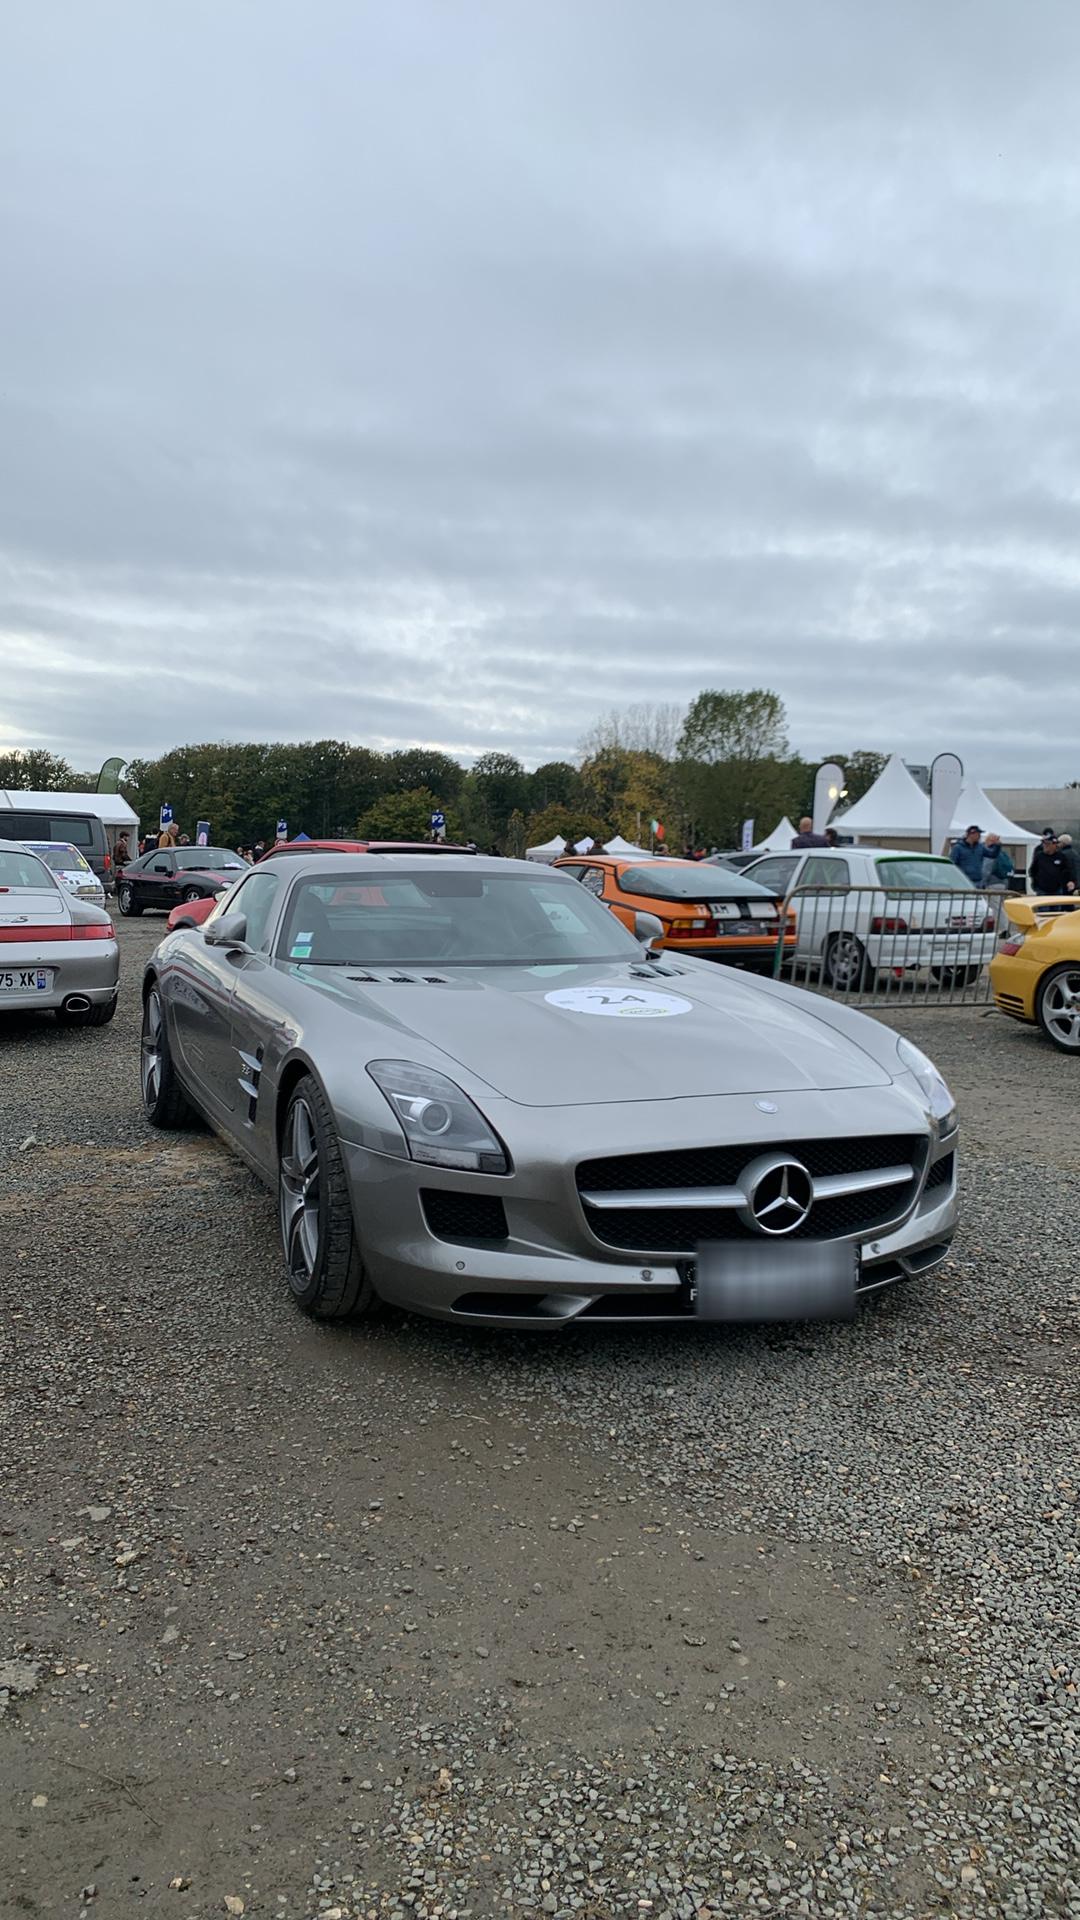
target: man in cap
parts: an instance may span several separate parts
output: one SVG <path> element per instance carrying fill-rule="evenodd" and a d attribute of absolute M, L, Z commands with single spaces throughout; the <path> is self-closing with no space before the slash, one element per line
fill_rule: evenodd
<path fill-rule="evenodd" d="M 981 838 L 981 828 L 977 825 L 970 825 L 961 840 L 954 842 L 950 854 L 951 861 L 977 886 L 983 885 L 983 868 L 987 853 Z"/>
<path fill-rule="evenodd" d="M 1032 891 L 1040 895 L 1060 895 L 1077 891 L 1077 882 L 1072 876 L 1071 862 L 1063 852 L 1055 830 L 1049 827 L 1043 831 L 1040 845 L 1035 849 L 1029 869 L 1029 878 Z"/>

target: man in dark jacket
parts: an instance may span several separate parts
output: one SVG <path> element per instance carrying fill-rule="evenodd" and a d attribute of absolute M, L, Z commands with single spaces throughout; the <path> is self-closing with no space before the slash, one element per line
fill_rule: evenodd
<path fill-rule="evenodd" d="M 1043 833 L 1040 846 L 1036 848 L 1030 864 L 1029 878 L 1032 891 L 1039 895 L 1060 895 L 1077 891 L 1077 882 L 1072 876 L 1072 864 L 1062 850 L 1055 831 L 1048 827 Z"/>
<path fill-rule="evenodd" d="M 950 854 L 951 861 L 977 886 L 981 887 L 983 883 L 983 870 L 986 853 L 981 837 L 981 828 L 977 825 L 971 825 L 966 831 L 962 839 L 954 842 Z"/>
<path fill-rule="evenodd" d="M 808 816 L 802 818 L 799 823 L 799 831 L 792 840 L 791 845 L 792 850 L 817 847 L 824 848 L 829 844 L 824 835 L 813 832 L 813 820 Z"/>

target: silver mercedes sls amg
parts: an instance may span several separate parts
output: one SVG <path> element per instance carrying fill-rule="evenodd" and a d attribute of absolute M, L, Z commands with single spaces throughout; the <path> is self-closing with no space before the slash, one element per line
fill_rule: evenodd
<path fill-rule="evenodd" d="M 850 1315 L 858 1294 L 927 1272 L 945 1259 L 956 1223 L 957 1115 L 948 1087 L 926 1056 L 869 1017 L 781 984 L 651 950 L 659 925 L 642 915 L 635 937 L 572 879 L 535 864 L 474 857 L 319 853 L 248 870 L 202 926 L 169 934 L 146 967 L 141 1065 L 144 1108 L 153 1125 L 175 1128 L 200 1113 L 277 1194 L 286 1273 L 299 1305 L 322 1318 L 366 1313 L 383 1301 L 450 1320 L 551 1329 L 576 1321 L 762 1320 Z"/>

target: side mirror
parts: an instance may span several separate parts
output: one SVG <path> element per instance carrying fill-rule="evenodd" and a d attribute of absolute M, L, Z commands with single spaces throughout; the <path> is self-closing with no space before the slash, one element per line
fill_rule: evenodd
<path fill-rule="evenodd" d="M 647 912 L 637 912 L 634 917 L 634 935 L 646 950 L 652 949 L 663 937 L 664 931 L 662 921 L 656 916 Z"/>
<path fill-rule="evenodd" d="M 246 916 L 239 912 L 225 914 L 208 922 L 205 927 L 204 938 L 206 944 L 227 949 L 247 949 L 247 923 Z"/>

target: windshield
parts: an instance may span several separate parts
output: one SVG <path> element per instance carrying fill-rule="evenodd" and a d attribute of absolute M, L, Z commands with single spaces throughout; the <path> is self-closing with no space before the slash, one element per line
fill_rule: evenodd
<path fill-rule="evenodd" d="M 88 863 L 74 846 L 66 845 L 43 845 L 31 842 L 31 849 L 55 872 L 68 872 L 77 870 L 92 871 Z"/>
<path fill-rule="evenodd" d="M 177 868 L 181 870 L 194 869 L 204 871 L 237 870 L 245 869 L 247 864 L 240 856 L 230 850 L 200 847 L 179 847 L 174 850 Z"/>
<path fill-rule="evenodd" d="M 699 902 L 722 899 L 775 898 L 771 891 L 754 879 L 712 865 L 704 873 L 698 864 L 684 866 L 653 863 L 646 867 L 633 867 L 622 870 L 616 876 L 619 889 L 627 893 L 668 901 Z"/>
<path fill-rule="evenodd" d="M 292 890 L 277 957 L 310 965 L 436 968 L 551 965 L 641 959 L 641 947 L 611 914 L 572 880 L 545 872 L 533 874 L 450 871 L 436 870 L 359 875 L 345 871 L 302 880 Z"/>
<path fill-rule="evenodd" d="M 957 891 L 974 890 L 974 884 L 968 876 L 950 861 L 927 857 L 921 859 L 909 857 L 891 859 L 879 859 L 876 863 L 878 877 L 892 889 Z"/>
<path fill-rule="evenodd" d="M 0 850 L 0 892 L 27 889 L 55 890 L 55 883 L 49 870 L 36 855 L 28 851 Z"/>

